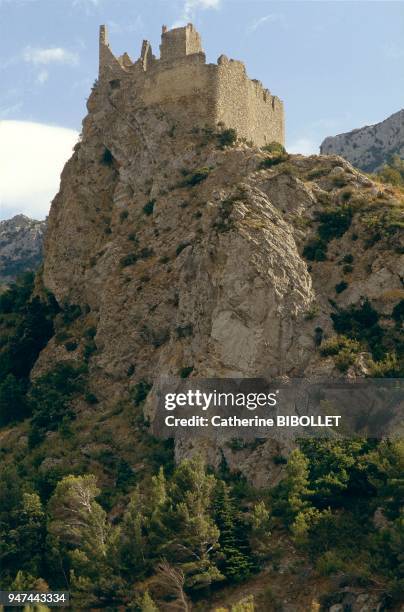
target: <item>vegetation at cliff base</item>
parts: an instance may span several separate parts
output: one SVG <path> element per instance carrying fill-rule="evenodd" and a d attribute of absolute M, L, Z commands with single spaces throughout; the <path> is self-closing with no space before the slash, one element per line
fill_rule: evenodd
<path fill-rule="evenodd" d="M 375 177 L 384 183 L 399 187 L 404 187 L 404 160 L 398 155 L 396 154 L 391 157 L 383 167 L 376 173 Z"/>

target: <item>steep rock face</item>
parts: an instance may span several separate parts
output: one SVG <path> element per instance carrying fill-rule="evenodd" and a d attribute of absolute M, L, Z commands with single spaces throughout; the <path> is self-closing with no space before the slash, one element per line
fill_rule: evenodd
<path fill-rule="evenodd" d="M 333 335 L 330 298 L 342 308 L 368 295 L 388 313 L 402 296 L 402 238 L 397 234 L 380 238 L 372 245 L 367 243 L 366 216 L 372 215 L 370 202 L 381 211 L 395 205 L 395 195 L 379 188 L 339 157 L 296 156 L 264 169 L 267 152 L 241 144 L 223 150 L 212 132 L 201 130 L 184 131 L 180 125 L 172 125 L 166 115 L 140 107 L 133 92 L 121 91 L 110 93 L 98 87 L 89 99 L 89 114 L 84 121 L 82 139 L 62 174 L 61 188 L 52 205 L 46 239 L 43 281 L 64 309 L 73 304 L 81 306 L 81 317 L 73 324 L 78 348 L 69 351 L 54 337 L 39 358 L 33 376 L 62 359 L 81 359 L 85 348 L 85 329 L 95 328 L 95 342 L 89 364 L 90 384 L 102 405 L 113 406 L 143 380 L 154 384 L 144 410 L 153 417 L 153 399 L 164 375 L 177 376 L 183 368 L 193 368 L 192 377 L 217 377 L 302 376 L 306 374 L 338 374 L 331 359 L 323 359 L 317 351 L 319 329 L 324 338 Z M 329 242 L 327 260 L 307 262 L 302 255 L 305 244 L 317 234 L 317 215 L 327 206 L 343 206 L 348 191 L 363 211 L 354 215 L 351 226 L 340 239 Z M 240 469 L 258 485 L 280 477 L 271 459 L 274 449 L 268 443 L 243 458 L 224 448 L 229 467 Z M 336 296 L 335 285 L 341 281 L 341 260 L 350 251 L 356 254 L 346 291 Z M 220 461 L 220 455 L 212 451 L 212 463 Z M 178 448 L 178 458 L 190 449 Z"/>
<path fill-rule="evenodd" d="M 0 283 L 6 284 L 15 279 L 18 274 L 27 271 L 37 269 L 42 260 L 42 250 L 44 235 L 46 227 L 46 221 L 37 221 L 22 215 L 17 215 L 10 219 L 0 222 Z"/>
<path fill-rule="evenodd" d="M 404 110 L 400 110 L 383 121 L 374 125 L 364 127 L 342 134 L 332 137 L 327 137 L 320 146 L 320 154 L 327 155 L 331 154 L 340 155 L 346 159 L 356 167 L 368 172 L 372 172 L 378 169 L 388 161 L 389 157 L 396 154 L 404 158 Z"/>

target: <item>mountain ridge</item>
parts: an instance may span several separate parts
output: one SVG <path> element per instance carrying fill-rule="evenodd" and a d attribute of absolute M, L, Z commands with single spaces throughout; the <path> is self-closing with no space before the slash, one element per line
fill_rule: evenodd
<path fill-rule="evenodd" d="M 356 167 L 367 172 L 373 172 L 381 169 L 384 164 L 388 162 L 394 154 L 404 158 L 404 110 L 400 110 L 382 121 L 375 124 L 358 128 L 348 132 L 325 138 L 320 147 L 320 153 L 325 155 L 330 154 L 341 155 Z"/>
<path fill-rule="evenodd" d="M 35 271 L 42 262 L 42 251 L 44 236 L 46 228 L 46 221 L 40 221 L 32 219 L 23 214 L 18 214 L 9 219 L 0 221 L 0 283 L 7 284 L 15 280 L 18 275 L 27 271 Z"/>

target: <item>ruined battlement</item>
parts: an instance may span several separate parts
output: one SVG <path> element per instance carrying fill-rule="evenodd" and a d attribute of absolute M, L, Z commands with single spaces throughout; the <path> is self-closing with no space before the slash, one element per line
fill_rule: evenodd
<path fill-rule="evenodd" d="M 160 47 L 160 55 L 161 61 L 169 61 L 186 56 L 199 53 L 203 54 L 201 39 L 200 35 L 194 28 L 193 24 L 188 24 L 187 26 L 170 30 L 169 31 L 165 25 L 162 29 L 162 41 Z"/>
<path fill-rule="evenodd" d="M 217 64 L 207 64 L 200 36 L 192 24 L 170 30 L 163 25 L 160 48 L 160 58 L 154 56 L 150 42 L 143 40 L 139 59 L 133 62 L 127 53 L 117 58 L 111 51 L 105 26 L 100 27 L 99 54 L 99 81 L 102 86 L 114 89 L 125 87 L 145 106 L 157 105 L 171 115 L 175 121 L 192 126 L 208 126 L 215 129 L 218 123 L 237 130 L 238 136 L 261 146 L 273 141 L 284 143 L 284 116 L 283 103 L 258 81 L 249 79 L 244 65 L 241 61 L 230 60 L 222 54 Z"/>

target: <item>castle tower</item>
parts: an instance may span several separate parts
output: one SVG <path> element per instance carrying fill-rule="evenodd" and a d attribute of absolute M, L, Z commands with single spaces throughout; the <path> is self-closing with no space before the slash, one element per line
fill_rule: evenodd
<path fill-rule="evenodd" d="M 160 56 L 162 61 L 170 61 L 194 54 L 203 53 L 202 45 L 200 36 L 192 24 L 188 24 L 187 26 L 168 30 L 166 26 L 163 26 L 162 33 L 162 41 L 160 47 Z"/>
<path fill-rule="evenodd" d="M 108 73 L 112 74 L 114 71 L 119 70 L 119 63 L 113 54 L 110 48 L 108 38 L 108 33 L 107 26 L 101 24 L 99 32 L 99 79 L 101 79 L 104 73 Z"/>
<path fill-rule="evenodd" d="M 106 26 L 100 26 L 100 51 L 99 86 L 103 92 L 124 95 L 126 91 L 140 108 L 155 108 L 165 113 L 168 121 L 174 125 L 178 122 L 188 129 L 208 126 L 213 130 L 218 130 L 218 125 L 236 129 L 239 138 L 260 146 L 274 141 L 284 144 L 284 113 L 282 101 L 275 96 L 258 81 L 249 79 L 243 62 L 230 59 L 223 55 L 219 59 L 217 64 L 207 63 L 200 36 L 192 24 L 170 30 L 163 25 L 159 59 L 154 56 L 149 41 L 143 40 L 140 58 L 133 62 L 126 53 L 116 58 L 109 47 Z"/>

